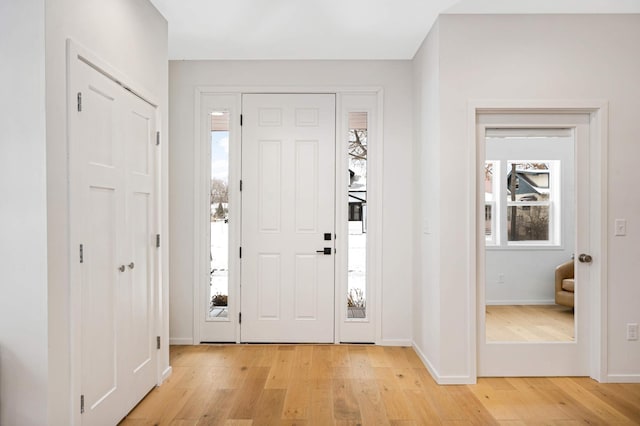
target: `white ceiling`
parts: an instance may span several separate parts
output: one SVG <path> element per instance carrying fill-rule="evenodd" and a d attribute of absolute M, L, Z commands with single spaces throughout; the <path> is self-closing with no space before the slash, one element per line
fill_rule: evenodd
<path fill-rule="evenodd" d="M 224 0 L 150 0 L 169 22 L 169 59 L 412 59 L 439 14 L 444 13 L 640 13 L 640 0 Z"/>

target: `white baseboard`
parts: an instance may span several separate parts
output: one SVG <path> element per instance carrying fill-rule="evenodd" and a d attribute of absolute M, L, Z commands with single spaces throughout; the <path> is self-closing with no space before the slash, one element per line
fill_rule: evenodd
<path fill-rule="evenodd" d="M 606 377 L 606 383 L 640 383 L 640 374 L 608 374 Z"/>
<path fill-rule="evenodd" d="M 170 338 L 169 341 L 170 345 L 193 345 L 193 339 L 191 338 Z"/>
<path fill-rule="evenodd" d="M 552 298 L 547 300 L 487 300 L 486 303 L 487 306 L 496 305 L 494 306 L 515 305 L 553 305 L 556 303 Z"/>
<path fill-rule="evenodd" d="M 394 346 L 411 347 L 413 342 L 409 339 L 382 339 L 384 340 L 380 340 L 377 344 L 380 346 Z"/>
<path fill-rule="evenodd" d="M 466 376 L 446 376 L 440 375 L 432 364 L 418 346 L 413 341 L 412 347 L 438 385 L 461 385 L 476 384 L 477 382 L 476 377 Z"/>
<path fill-rule="evenodd" d="M 172 368 L 173 367 L 169 366 L 162 372 L 161 382 L 160 384 L 164 383 L 171 375 L 172 373 Z"/>

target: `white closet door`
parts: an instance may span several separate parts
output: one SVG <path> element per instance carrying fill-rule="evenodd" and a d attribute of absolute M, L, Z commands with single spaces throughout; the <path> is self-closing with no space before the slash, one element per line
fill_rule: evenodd
<path fill-rule="evenodd" d="M 156 277 L 155 262 L 156 245 L 155 194 L 156 135 L 155 108 L 132 94 L 124 92 L 123 138 L 125 157 L 125 192 L 126 208 L 125 212 L 127 253 L 129 257 L 125 261 L 126 271 L 126 284 L 121 292 L 123 329 L 126 334 L 126 345 L 122 347 L 125 375 L 130 384 L 128 393 L 129 407 L 135 405 L 155 385 L 156 363 L 156 348 L 154 336 L 154 310 L 155 302 L 154 285 Z"/>
<path fill-rule="evenodd" d="M 122 360 L 120 350 L 126 343 L 121 320 L 120 294 L 126 287 L 126 271 L 118 269 L 126 260 L 125 227 L 123 211 L 125 206 L 124 183 L 122 172 L 123 146 L 120 126 L 122 102 L 121 87 L 83 64 L 79 67 L 82 110 L 77 112 L 77 125 L 71 130 L 76 136 L 71 154 L 72 167 L 78 172 L 72 175 L 72 198 L 75 202 L 71 226 L 78 226 L 82 249 L 81 278 L 79 284 L 81 295 L 81 315 L 80 330 L 81 336 L 80 383 L 84 406 L 82 424 L 98 424 L 117 423 L 122 416 L 126 390 L 120 367 Z M 73 223 L 73 217 L 80 223 Z"/>
<path fill-rule="evenodd" d="M 156 188 L 155 109 L 108 78 L 82 62 L 78 62 L 74 68 L 72 86 L 82 104 L 70 117 L 70 191 L 72 247 L 82 246 L 80 262 L 72 267 L 72 300 L 79 300 L 79 317 L 74 318 L 76 355 L 80 358 L 74 359 L 73 374 L 79 376 L 78 383 L 82 408 L 81 423 L 85 425 L 117 424 L 155 384 L 156 362 L 154 319 L 157 297 L 154 293 L 157 263 L 155 250 L 156 208 L 154 196 Z"/>
<path fill-rule="evenodd" d="M 242 271 L 241 303 L 242 307 L 241 340 L 247 342 L 334 342 L 334 278 L 335 156 L 335 96 L 328 94 L 252 94 L 243 96 L 242 161 Z"/>

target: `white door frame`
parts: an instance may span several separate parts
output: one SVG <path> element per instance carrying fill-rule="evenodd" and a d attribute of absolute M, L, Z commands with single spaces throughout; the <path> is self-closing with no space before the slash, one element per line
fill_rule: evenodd
<path fill-rule="evenodd" d="M 162 127 L 160 104 L 156 96 L 128 76 L 114 68 L 87 48 L 71 39 L 67 39 L 66 45 L 67 103 L 67 130 L 68 180 L 69 205 L 68 207 L 69 223 L 73 224 L 80 206 L 74 181 L 80 176 L 76 166 L 73 162 L 76 131 L 73 121 L 77 106 L 77 94 L 74 89 L 81 62 L 89 66 L 154 107 L 156 130 L 160 131 Z M 81 372 L 76 366 L 80 365 L 81 355 L 81 292 L 78 284 L 81 278 L 81 272 L 78 260 L 78 249 L 80 242 L 79 229 L 71 225 L 69 229 L 69 279 L 70 283 L 69 300 L 70 346 L 70 385 L 72 424 L 81 424 L 80 408 Z M 168 335 L 163 329 L 166 310 L 163 301 L 169 291 L 163 280 L 165 248 L 161 247 L 156 250 L 155 259 L 153 306 L 154 306 L 153 325 L 156 335 L 161 337 L 168 343 Z M 162 225 L 165 219 L 162 214 L 163 193 L 162 188 L 162 155 L 158 149 L 155 159 L 155 187 L 156 195 L 154 208 L 156 212 L 155 221 L 157 232 L 164 229 Z M 156 382 L 159 386 L 171 373 L 171 366 L 162 371 L 163 352 L 168 355 L 168 344 L 156 352 Z"/>
<path fill-rule="evenodd" d="M 203 252 L 203 240 L 206 236 L 202 218 L 203 206 L 207 204 L 204 195 L 208 192 L 203 171 L 203 127 L 202 118 L 203 96 L 212 95 L 235 95 L 240 99 L 241 94 L 263 93 L 282 94 L 298 93 L 313 94 L 336 94 L 336 143 L 346 143 L 342 130 L 349 126 L 343 122 L 347 119 L 347 109 L 342 107 L 343 96 L 360 94 L 376 96 L 375 123 L 376 143 L 371 145 L 369 153 L 370 157 L 368 175 L 371 182 L 369 207 L 370 217 L 367 227 L 371 230 L 367 243 L 367 278 L 372 284 L 371 305 L 367 304 L 367 310 L 372 319 L 375 330 L 375 343 L 380 344 L 382 340 L 381 331 L 381 297 L 375 297 L 381 293 L 382 265 L 382 226 L 383 202 L 382 198 L 383 142 L 383 89 L 379 87 L 336 86 L 332 87 L 304 86 L 201 86 L 195 88 L 195 119 L 194 128 L 195 146 L 193 163 L 194 167 L 194 248 L 193 319 L 193 335 L 191 344 L 200 344 L 200 323 L 205 313 L 201 298 L 201 284 L 203 265 L 208 252 Z M 342 296 L 343 279 L 339 277 L 340 271 L 339 265 L 346 267 L 346 251 L 337 251 L 336 256 L 335 280 L 336 290 L 335 307 L 346 304 L 346 293 Z M 348 325 L 341 315 L 341 309 L 335 309 L 334 336 L 335 343 L 342 341 L 342 336 Z M 239 263 L 231 263 L 231 253 L 238 252 L 241 240 L 240 235 L 241 230 L 239 226 L 230 232 L 230 268 L 235 267 L 239 272 Z M 336 184 L 336 212 L 341 211 L 340 201 L 347 203 L 347 188 Z M 240 280 L 236 272 L 237 280 L 230 280 L 229 285 L 235 286 L 234 293 L 240 295 Z M 236 317 L 231 319 L 236 323 L 235 341 L 240 344 L 240 325 Z M 240 306 L 239 300 L 230 300 L 230 310 L 237 312 Z M 338 221 L 344 218 L 336 213 L 336 230 L 340 226 Z M 235 162 L 230 167 L 239 171 L 241 165 Z M 336 156 L 343 152 L 337 145 Z M 185 344 L 190 342 L 173 342 Z M 337 182 L 340 177 L 336 175 Z"/>
<path fill-rule="evenodd" d="M 241 94 L 225 91 L 212 93 L 208 92 L 196 92 L 196 102 L 195 111 L 196 121 L 195 134 L 196 138 L 194 172 L 194 244 L 194 302 L 193 344 L 200 344 L 203 338 L 207 340 L 206 331 L 202 334 L 201 325 L 207 315 L 207 305 L 204 301 L 205 293 L 208 289 L 205 283 L 209 281 L 208 267 L 203 267 L 210 264 L 207 260 L 210 250 L 210 218 L 210 202 L 209 197 L 202 195 L 210 192 L 210 176 L 203 172 L 210 169 L 211 124 L 207 114 L 215 109 L 228 111 L 230 116 L 229 129 L 229 215 L 240 218 L 241 210 L 241 199 L 239 191 L 239 181 L 241 177 L 241 130 L 238 118 L 241 112 Z M 238 342 L 240 328 L 236 319 L 240 308 L 239 300 L 240 296 L 240 263 L 237 255 L 241 240 L 241 231 L 240 220 L 232 220 L 229 224 L 229 270 L 233 272 L 229 275 L 228 288 L 228 315 L 226 319 L 208 321 L 206 326 L 210 332 L 219 332 L 223 335 L 219 341 L 230 342 Z M 185 342 L 174 342 L 179 344 Z"/>
<path fill-rule="evenodd" d="M 591 184 L 591 248 L 598 258 L 590 267 L 591 285 L 589 292 L 590 305 L 587 314 L 590 319 L 590 327 L 589 376 L 601 382 L 607 380 L 607 280 L 607 175 L 608 131 L 608 102 L 599 100 L 472 100 L 468 104 L 468 140 L 470 151 L 469 164 L 470 173 L 469 200 L 470 212 L 468 224 L 472 240 L 469 249 L 468 258 L 476 260 L 471 263 L 469 271 L 469 311 L 474 319 L 469 328 L 469 346 L 472 352 L 469 368 L 472 377 L 477 377 L 479 334 L 484 322 L 480 320 L 479 311 L 485 307 L 484 294 L 485 277 L 482 262 L 484 258 L 484 229 L 479 217 L 484 208 L 484 201 L 477 197 L 482 167 L 477 139 L 478 114 L 539 113 L 555 114 L 572 113 L 581 113 L 590 115 L 589 133 L 590 137 L 590 169 L 599 172 Z"/>

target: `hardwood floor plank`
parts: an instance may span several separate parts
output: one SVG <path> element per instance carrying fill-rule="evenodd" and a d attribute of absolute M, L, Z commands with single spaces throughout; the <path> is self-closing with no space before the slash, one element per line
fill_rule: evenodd
<path fill-rule="evenodd" d="M 200 418 L 198 425 L 203 425 L 210 426 L 226 424 L 230 412 L 237 395 L 239 395 L 239 391 L 230 389 L 217 389 L 211 391 L 209 395 L 209 403 L 206 408 L 205 411 Z"/>
<path fill-rule="evenodd" d="M 309 379 L 303 380 L 294 379 L 290 383 L 287 389 L 281 418 L 289 420 L 304 420 L 309 419 L 309 414 L 311 402 L 311 391 L 312 385 Z"/>
<path fill-rule="evenodd" d="M 236 398 L 231 410 L 229 417 L 231 419 L 253 419 L 257 405 L 265 387 L 269 373 L 268 367 L 255 367 L 247 370 L 247 377 L 240 388 L 238 393 L 241 397 Z"/>
<path fill-rule="evenodd" d="M 575 401 L 602 419 L 615 419 L 615 424 L 633 424 L 630 420 L 604 401 L 591 393 L 586 387 L 577 382 L 572 378 L 557 377 L 559 378 L 550 378 L 549 380 L 565 391 Z"/>
<path fill-rule="evenodd" d="M 544 421 L 565 420 L 566 418 L 556 401 L 549 401 L 539 390 L 535 388 L 535 382 L 531 383 L 533 379 L 508 378 L 507 380 L 517 389 L 517 395 L 512 395 L 517 402 L 515 406 L 520 418 L 529 421 L 539 420 Z"/>
<path fill-rule="evenodd" d="M 253 425 L 253 420 L 248 420 L 228 419 L 224 424 L 224 426 L 249 426 Z"/>
<path fill-rule="evenodd" d="M 267 389 L 286 389 L 291 378 L 291 373 L 292 367 L 295 357 L 295 351 L 289 350 L 285 347 L 279 346 L 274 364 L 272 364 L 265 387 Z"/>
<path fill-rule="evenodd" d="M 252 424 L 258 426 L 264 425 L 269 426 L 280 424 L 281 415 L 286 393 L 285 389 L 264 389 L 258 402 Z"/>
<path fill-rule="evenodd" d="M 574 337 L 574 315 L 572 309 L 557 305 L 495 305 L 486 307 L 486 333 L 488 341 L 572 341 Z"/>
<path fill-rule="evenodd" d="M 312 381 L 310 413 L 310 424 L 319 426 L 332 424 L 334 422 L 333 405 L 333 380 L 327 379 L 316 379 Z"/>
<path fill-rule="evenodd" d="M 313 358 L 313 346 L 307 345 L 303 345 L 296 347 L 292 370 L 292 380 L 303 380 L 310 379 L 311 375 Z"/>
<path fill-rule="evenodd" d="M 358 405 L 361 419 L 363 424 L 368 425 L 389 425 L 388 417 L 380 393 L 378 386 L 377 381 L 370 379 L 357 379 L 353 381 L 353 389 Z"/>
<path fill-rule="evenodd" d="M 495 420 L 478 399 L 473 396 L 473 394 L 467 386 L 457 386 L 448 386 L 447 390 L 454 400 L 457 402 L 459 411 L 462 416 L 462 420 L 466 419 L 471 420 L 472 424 L 479 425 L 494 425 L 498 423 Z"/>
<path fill-rule="evenodd" d="M 389 420 L 413 420 L 413 414 L 411 411 L 405 398 L 403 390 L 397 389 L 391 389 L 383 386 L 381 390 L 381 397 Z"/>
<path fill-rule="evenodd" d="M 405 390 L 403 392 L 410 410 L 412 414 L 412 418 L 416 420 L 420 424 L 428 424 L 437 425 L 441 424 L 437 410 L 424 392 L 420 390 Z"/>
<path fill-rule="evenodd" d="M 152 390 L 120 424 L 124 426 L 187 425 L 399 425 L 538 425 L 607 424 L 623 425 L 640 424 L 640 384 L 601 384 L 587 378 L 480 378 L 477 385 L 441 386 L 436 383 L 411 348 L 346 345 L 202 345 L 170 348 L 173 374 L 163 385 Z"/>
<path fill-rule="evenodd" d="M 360 413 L 358 403 L 349 380 L 341 379 L 334 379 L 333 384 L 333 410 L 335 421 L 360 421 Z"/>
<path fill-rule="evenodd" d="M 483 379 L 478 381 L 478 384 L 470 387 L 470 390 L 485 408 L 492 416 L 492 417 L 500 422 L 506 422 L 513 421 L 518 418 L 513 406 L 512 402 L 508 396 L 510 391 L 502 389 L 502 386 L 494 386 L 490 383 L 493 379 Z"/>
<path fill-rule="evenodd" d="M 333 379 L 333 360 L 331 348 L 332 347 L 325 345 L 312 346 L 311 368 L 309 374 L 311 379 Z"/>
<path fill-rule="evenodd" d="M 367 345 L 366 348 L 369 357 L 371 368 L 389 367 L 389 363 L 387 359 L 384 351 L 384 347 L 380 346 Z"/>
<path fill-rule="evenodd" d="M 605 384 L 603 385 L 591 390 L 591 393 L 597 396 L 635 424 L 640 424 L 640 399 L 625 389 L 628 385 L 616 384 Z"/>
<path fill-rule="evenodd" d="M 199 420 L 205 413 L 209 403 L 209 394 L 212 389 L 211 385 L 207 384 L 203 384 L 194 389 L 192 397 L 188 399 L 184 405 L 174 418 L 180 420 Z"/>

